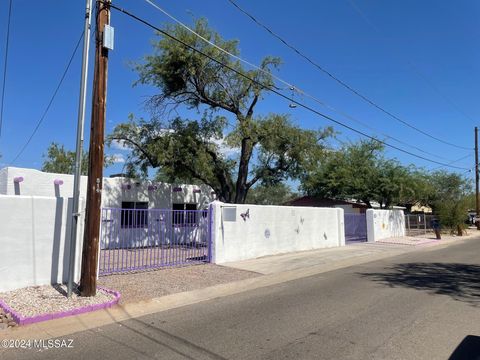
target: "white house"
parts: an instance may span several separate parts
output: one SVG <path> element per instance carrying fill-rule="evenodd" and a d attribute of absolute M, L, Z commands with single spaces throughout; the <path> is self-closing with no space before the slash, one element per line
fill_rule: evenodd
<path fill-rule="evenodd" d="M 72 215 L 73 175 L 45 173 L 34 169 L 7 167 L 0 170 L 0 247 L 3 255 L 3 262 L 0 266 L 0 292 L 26 286 L 65 282 L 68 273 Z M 104 178 L 102 191 L 101 240 L 100 248 L 108 253 L 108 249 L 139 248 L 161 244 L 180 244 L 199 239 L 205 242 L 207 238 L 207 211 L 192 211 L 205 209 L 216 197 L 209 185 L 168 184 L 147 181 L 141 182 L 121 177 L 114 178 Z M 78 281 L 81 257 L 87 177 L 82 177 L 81 184 L 80 219 L 77 235 L 75 267 L 75 281 Z M 171 210 L 185 210 L 176 212 Z"/>
<path fill-rule="evenodd" d="M 149 181 L 141 182 L 121 177 L 103 178 L 102 207 L 109 208 L 131 208 L 152 209 L 197 210 L 204 209 L 211 201 L 215 200 L 215 195 L 210 187 L 206 185 L 171 184 L 161 183 L 156 183 Z M 48 173 L 33 169 L 10 167 L 0 169 L 0 195 L 38 196 L 71 198 L 73 193 L 73 175 Z M 86 196 L 87 176 L 82 176 L 80 190 L 82 198 Z"/>

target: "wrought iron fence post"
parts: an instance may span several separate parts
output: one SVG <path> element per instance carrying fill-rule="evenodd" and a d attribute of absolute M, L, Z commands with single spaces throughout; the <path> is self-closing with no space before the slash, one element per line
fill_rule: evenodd
<path fill-rule="evenodd" d="M 410 224 L 410 215 L 407 215 L 408 232 L 409 237 L 411 233 Z"/>
<path fill-rule="evenodd" d="M 424 212 L 424 233 L 426 237 L 427 234 L 427 228 L 426 219 L 426 215 Z"/>
<path fill-rule="evenodd" d="M 212 261 L 212 254 L 213 236 L 212 230 L 213 214 L 213 205 L 211 204 L 209 205 L 208 218 L 208 262 L 211 263 Z"/>

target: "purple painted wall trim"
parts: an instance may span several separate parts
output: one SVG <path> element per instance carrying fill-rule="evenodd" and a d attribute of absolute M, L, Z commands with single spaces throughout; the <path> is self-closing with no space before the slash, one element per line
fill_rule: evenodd
<path fill-rule="evenodd" d="M 97 287 L 97 289 L 106 293 L 113 295 L 114 299 L 105 303 L 90 305 L 66 311 L 56 313 L 44 314 L 34 316 L 30 317 L 24 317 L 19 313 L 10 308 L 4 301 L 0 299 L 0 306 L 6 313 L 10 313 L 15 322 L 20 325 L 25 325 L 60 318 L 86 313 L 102 309 L 111 307 L 115 305 L 119 302 L 121 296 L 119 292 L 102 287 Z"/>

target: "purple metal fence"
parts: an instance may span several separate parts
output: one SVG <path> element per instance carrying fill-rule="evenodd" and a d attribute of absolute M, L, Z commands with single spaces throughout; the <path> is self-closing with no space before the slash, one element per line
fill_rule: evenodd
<path fill-rule="evenodd" d="M 103 208 L 102 213 L 99 265 L 99 275 L 145 270 L 172 266 L 210 262 L 211 256 L 211 208 L 207 210 L 137 209 Z"/>
<path fill-rule="evenodd" d="M 345 241 L 367 241 L 366 214 L 346 213 L 344 214 L 345 234 Z"/>

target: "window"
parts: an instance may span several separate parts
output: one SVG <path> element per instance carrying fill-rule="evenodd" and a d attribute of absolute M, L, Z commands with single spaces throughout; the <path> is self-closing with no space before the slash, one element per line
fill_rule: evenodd
<path fill-rule="evenodd" d="M 148 226 L 148 202 L 122 202 L 121 221 L 121 228 L 144 228 Z"/>
<path fill-rule="evenodd" d="M 187 210 L 186 215 L 186 224 L 190 225 L 196 225 L 197 223 L 197 205 L 195 204 L 185 204 L 185 210 Z"/>
<path fill-rule="evenodd" d="M 188 226 L 195 226 L 197 223 L 197 204 L 186 204 L 183 203 L 179 204 L 172 204 L 173 216 L 173 225 Z"/>
<path fill-rule="evenodd" d="M 184 216 L 185 204 L 173 204 L 172 208 L 173 212 L 173 225 L 183 225 L 184 223 Z"/>

